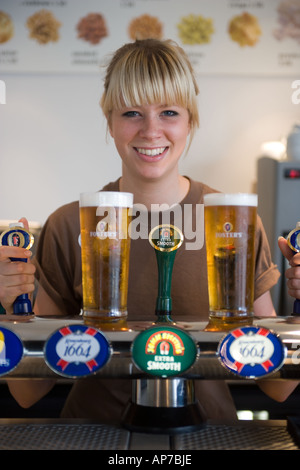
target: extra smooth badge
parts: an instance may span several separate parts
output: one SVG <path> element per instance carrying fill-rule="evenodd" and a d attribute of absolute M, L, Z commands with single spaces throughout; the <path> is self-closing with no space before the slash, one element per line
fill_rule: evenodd
<path fill-rule="evenodd" d="M 232 372 L 244 378 L 260 378 L 270 374 L 279 369 L 282 365 L 286 356 L 286 350 L 279 337 L 266 328 L 251 326 L 246 326 L 234 330 L 227 334 L 220 343 L 218 349 L 219 357 L 223 365 Z"/>
<path fill-rule="evenodd" d="M 157 325 L 146 330 L 140 333 L 135 339 L 132 346 L 132 355 L 134 362 L 139 369 L 151 375 L 162 377 L 168 377 L 178 375 L 190 368 L 195 362 L 197 355 L 197 347 L 193 339 L 185 332 L 177 327 Z"/>
<path fill-rule="evenodd" d="M 13 370 L 17 366 L 21 360 L 23 356 L 23 345 L 20 339 L 15 333 L 8 329 L 1 327 L 0 330 L 0 376 L 7 374 Z"/>
<path fill-rule="evenodd" d="M 162 224 L 152 229 L 149 235 L 149 241 L 155 250 L 162 252 L 169 252 L 177 250 L 181 246 L 183 242 L 183 235 L 181 231 L 176 227 L 172 225 L 166 224 Z"/>
<path fill-rule="evenodd" d="M 66 377 L 70 377 L 74 378 L 87 376 L 94 373 L 104 366 L 110 357 L 111 351 L 110 346 L 108 341 L 100 331 L 88 326 L 79 324 L 77 325 L 69 325 L 62 328 L 53 333 L 47 341 L 44 349 L 45 359 L 49 367 L 57 373 Z"/>

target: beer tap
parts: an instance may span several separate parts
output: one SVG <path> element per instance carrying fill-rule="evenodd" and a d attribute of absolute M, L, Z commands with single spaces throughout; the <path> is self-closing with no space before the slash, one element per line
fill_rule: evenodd
<path fill-rule="evenodd" d="M 291 231 L 288 235 L 287 237 L 287 241 L 289 246 L 295 253 L 300 252 L 300 222 L 298 222 L 297 221 L 296 228 Z M 292 315 L 295 316 L 300 316 L 300 299 L 296 299 L 294 302 Z"/>
<path fill-rule="evenodd" d="M 34 242 L 34 237 L 29 231 L 25 229 L 22 222 L 17 222 L 9 224 L 9 229 L 3 232 L 0 237 L 0 245 L 15 246 L 27 249 L 31 248 Z M 33 315 L 32 306 L 28 294 L 22 294 L 17 297 L 13 305 L 13 313 L 16 315 Z M 16 261 L 27 262 L 27 259 L 21 258 L 11 258 L 11 261 Z"/>
<path fill-rule="evenodd" d="M 177 249 L 183 244 L 183 234 L 177 227 L 167 224 L 163 224 L 152 229 L 149 235 L 149 241 L 155 250 L 158 268 L 158 295 L 156 301 L 156 308 L 155 313 L 157 317 L 156 323 L 173 323 L 171 316 L 172 312 L 171 284 L 174 261 Z"/>
<path fill-rule="evenodd" d="M 125 427 L 133 431 L 143 430 L 147 432 L 169 433 L 192 430 L 203 426 L 204 422 L 199 405 L 195 395 L 193 379 L 178 376 L 185 369 L 189 369 L 194 363 L 197 353 L 197 348 L 193 340 L 187 333 L 176 326 L 172 320 L 171 280 L 176 250 L 183 244 L 183 234 L 177 227 L 167 224 L 162 224 L 152 229 L 149 235 L 149 242 L 155 250 L 158 268 L 158 292 L 155 313 L 157 318 L 155 324 L 139 333 L 135 339 L 131 349 L 133 361 L 139 369 L 147 372 L 147 376 L 133 380 L 132 391 L 132 399 L 128 404 L 123 415 L 122 422 Z M 172 339 L 179 338 L 183 348 L 177 349 Z M 149 366 L 152 362 L 154 366 L 152 371 Z"/>

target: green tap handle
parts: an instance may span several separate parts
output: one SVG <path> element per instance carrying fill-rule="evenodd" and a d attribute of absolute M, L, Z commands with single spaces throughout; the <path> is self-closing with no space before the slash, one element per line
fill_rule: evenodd
<path fill-rule="evenodd" d="M 171 318 L 172 308 L 171 288 L 173 267 L 176 251 L 181 245 L 183 241 L 183 235 L 179 229 L 171 225 L 164 224 L 154 228 L 149 235 L 149 242 L 155 249 L 158 267 L 158 294 L 156 302 L 156 308 L 155 312 L 157 317 L 157 323 L 173 323 Z"/>
<path fill-rule="evenodd" d="M 165 320 L 170 321 L 169 317 L 172 312 L 171 285 L 174 260 L 176 252 L 160 252 L 156 250 L 156 255 L 158 267 L 158 294 L 156 302 L 156 314 L 158 317 L 166 317 Z M 162 318 L 159 319 L 163 321 Z"/>

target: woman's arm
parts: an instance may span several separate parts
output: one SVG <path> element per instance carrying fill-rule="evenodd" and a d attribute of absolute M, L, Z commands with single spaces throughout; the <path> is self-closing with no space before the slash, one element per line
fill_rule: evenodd
<path fill-rule="evenodd" d="M 282 380 L 262 379 L 257 381 L 259 388 L 267 395 L 271 398 L 277 401 L 282 402 L 286 400 L 289 396 L 295 389 L 299 383 L 299 381 L 293 380 Z M 271 297 L 270 292 L 267 292 L 257 299 L 254 304 L 254 312 L 255 316 L 264 317 L 276 316 L 276 314 Z"/>
<path fill-rule="evenodd" d="M 300 298 L 300 265 L 300 254 L 295 254 L 289 247 L 285 238 L 279 237 L 278 244 L 282 253 L 289 262 L 291 267 L 286 271 L 287 283 L 290 295 L 296 298 Z M 264 379 L 257 381 L 257 383 L 261 390 L 274 400 L 281 402 L 285 401 L 295 389 L 300 382 L 296 380 L 281 380 Z M 272 301 L 270 293 L 268 291 L 255 301 L 254 306 L 254 311 L 255 315 L 260 317 L 269 316 L 275 316 L 276 314 Z"/>

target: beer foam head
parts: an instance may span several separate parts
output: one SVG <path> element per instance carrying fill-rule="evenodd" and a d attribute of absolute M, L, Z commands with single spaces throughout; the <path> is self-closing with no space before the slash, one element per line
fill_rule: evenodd
<path fill-rule="evenodd" d="M 107 207 L 132 207 L 133 203 L 133 193 L 120 192 L 106 191 L 108 192 L 100 191 L 99 192 L 83 193 L 80 194 L 80 207 L 100 207 L 98 206 Z"/>
<path fill-rule="evenodd" d="M 228 194 L 222 193 L 213 193 L 204 195 L 204 205 L 207 206 L 252 206 L 256 207 L 258 200 L 257 194 L 237 193 Z"/>

